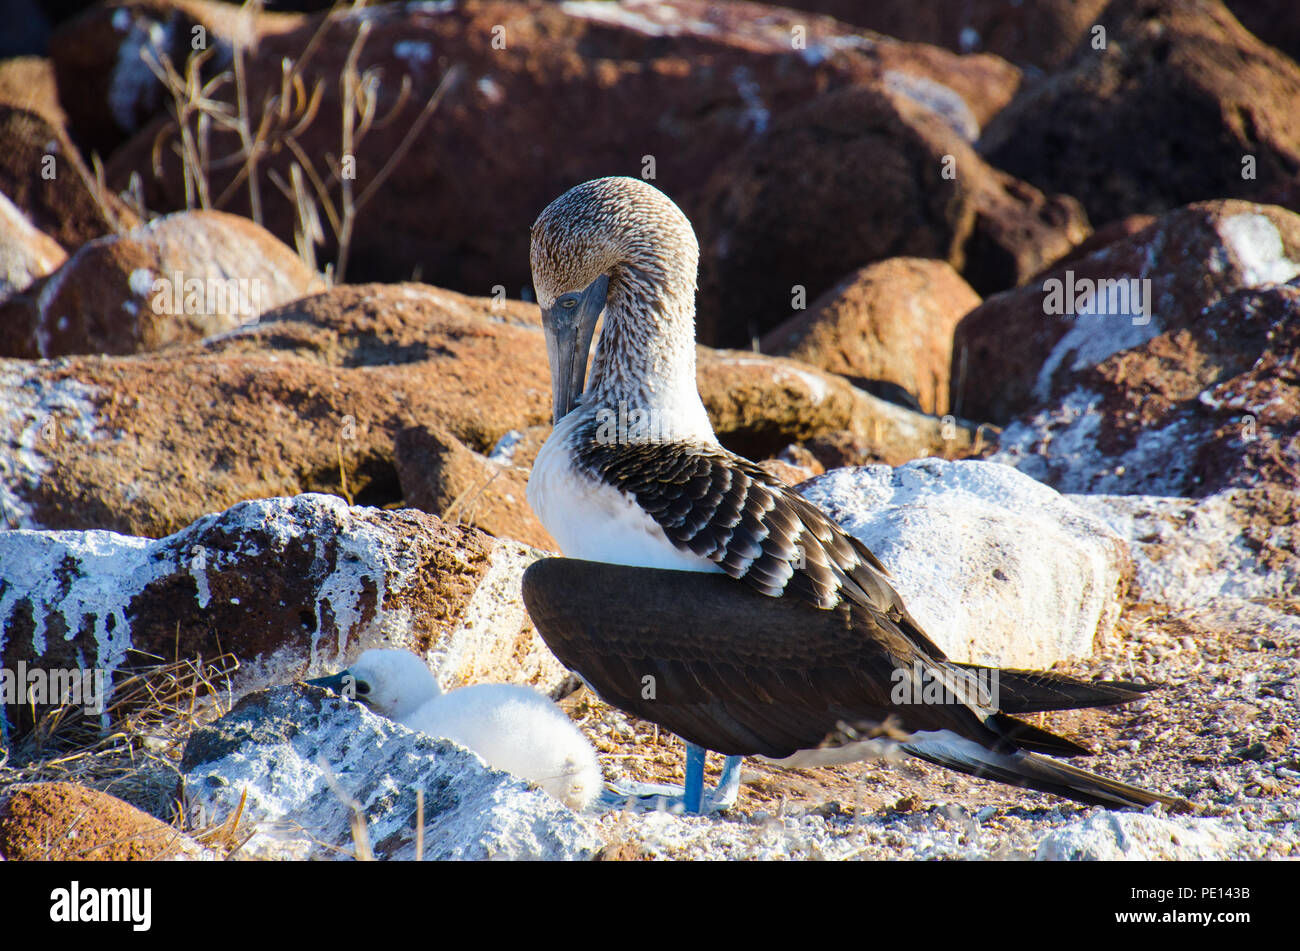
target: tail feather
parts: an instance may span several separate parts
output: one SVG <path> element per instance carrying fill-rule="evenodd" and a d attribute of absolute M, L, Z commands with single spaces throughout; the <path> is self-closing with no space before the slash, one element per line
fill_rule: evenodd
<path fill-rule="evenodd" d="M 930 733 L 926 738 L 904 744 L 902 748 L 917 758 L 970 775 L 1049 793 L 1086 804 L 1115 808 L 1142 808 L 1158 802 L 1172 808 L 1186 808 L 1185 800 L 1151 792 L 1122 782 L 1097 775 L 1062 762 L 1052 760 L 1031 752 L 1002 753 L 989 750 L 973 742 L 952 734 L 945 736 Z"/>
<path fill-rule="evenodd" d="M 1068 757 L 1093 755 L 1093 751 L 1073 741 L 1002 713 L 995 713 L 985 721 L 985 725 L 993 728 L 1017 747 L 1030 751 L 1055 756 L 1063 756 Z"/>
<path fill-rule="evenodd" d="M 996 670 L 999 708 L 1004 713 L 1015 714 L 1116 705 L 1140 699 L 1143 694 L 1161 686 L 1119 681 L 1082 682 L 1063 675 L 1041 671 L 990 668 L 971 664 L 953 664 L 955 666 L 984 677 L 992 676 L 987 672 Z"/>

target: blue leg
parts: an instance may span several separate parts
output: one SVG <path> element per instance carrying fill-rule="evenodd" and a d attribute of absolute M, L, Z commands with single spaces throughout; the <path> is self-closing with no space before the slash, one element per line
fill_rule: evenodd
<path fill-rule="evenodd" d="M 685 781 L 681 789 L 667 785 L 634 783 L 623 786 L 608 783 L 596 805 L 598 809 L 620 809 L 634 803 L 643 808 L 667 808 L 671 811 L 699 815 L 729 808 L 735 804 L 739 792 L 741 756 L 727 756 L 718 785 L 706 795 L 704 789 L 704 770 L 707 750 L 686 742 Z"/>
<path fill-rule="evenodd" d="M 717 786 L 710 795 L 710 806 L 714 809 L 727 809 L 734 805 L 737 799 L 740 785 L 740 769 L 742 757 L 738 756 L 727 756 Z"/>
<path fill-rule="evenodd" d="M 703 797 L 704 771 L 706 752 L 703 748 L 687 742 L 686 747 L 685 778 L 683 794 L 684 811 L 691 814 L 701 814 L 703 810 Z"/>

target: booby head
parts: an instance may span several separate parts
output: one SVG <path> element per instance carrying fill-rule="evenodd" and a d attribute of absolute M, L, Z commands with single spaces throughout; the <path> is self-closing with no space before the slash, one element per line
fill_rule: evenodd
<path fill-rule="evenodd" d="M 689 221 L 674 201 L 641 179 L 609 177 L 588 181 L 567 191 L 544 209 L 532 227 L 530 255 L 534 287 L 542 313 L 552 377 L 554 423 L 572 411 L 584 389 L 587 356 L 598 319 L 608 305 L 603 343 L 592 375 L 593 387 L 619 355 L 607 352 L 606 337 L 613 348 L 644 350 L 651 342 L 666 335 L 693 346 L 694 291 L 699 255 L 698 242 Z"/>
<path fill-rule="evenodd" d="M 441 691 L 434 675 L 420 658 L 409 651 L 393 649 L 369 649 L 362 654 L 353 665 L 338 674 L 307 682 L 315 685 L 340 690 L 382 716 L 402 722 L 429 700 L 440 695 Z"/>

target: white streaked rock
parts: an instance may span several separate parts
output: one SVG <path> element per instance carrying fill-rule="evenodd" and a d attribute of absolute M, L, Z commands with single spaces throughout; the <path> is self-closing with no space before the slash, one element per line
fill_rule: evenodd
<path fill-rule="evenodd" d="M 416 789 L 424 789 L 424 860 L 551 860 L 592 858 L 602 845 L 591 823 L 525 782 L 486 766 L 477 755 L 454 744 L 412 731 L 316 687 L 286 686 L 248 695 L 226 716 L 191 735 L 182 762 L 189 819 L 203 823 L 220 822 L 233 814 L 247 790 L 244 812 L 252 836 L 235 857 L 262 859 L 343 859 L 357 856 L 359 841 L 366 841 L 376 859 L 412 860 L 416 857 Z M 354 831 L 352 802 L 365 820 L 364 840 Z"/>
<path fill-rule="evenodd" d="M 1004 465 L 972 460 L 950 461 L 930 457 L 895 468 L 879 466 L 834 470 L 804 483 L 799 489 L 881 558 L 909 609 L 932 639 L 954 659 L 1006 667 L 1045 668 L 1060 659 L 1091 655 L 1096 638 L 1106 636 L 1119 616 L 1121 586 L 1130 566 L 1125 542 L 1100 519 L 1053 490 Z"/>
<path fill-rule="evenodd" d="M 1295 493 L 1267 487 L 1259 489 L 1230 488 L 1203 499 L 1141 495 L 1088 495 L 1068 496 L 1074 503 L 1101 518 L 1128 541 L 1135 566 L 1135 597 L 1217 628 L 1252 630 L 1276 636 L 1300 638 L 1300 617 L 1282 607 L 1293 600 L 1300 583 L 1300 558 L 1295 553 L 1300 532 L 1295 525 L 1275 521 L 1264 534 L 1257 530 L 1268 518 L 1260 509 L 1270 496 L 1295 498 Z"/>
<path fill-rule="evenodd" d="M 1035 859 L 1050 861 L 1081 861 L 1222 860 L 1230 857 L 1239 846 L 1237 839 L 1216 819 L 1172 818 L 1135 813 L 1124 813 L 1099 811 L 1083 819 L 1076 820 L 1045 835 L 1038 845 Z"/>
<path fill-rule="evenodd" d="M 232 688 L 238 692 L 338 668 L 370 646 L 412 649 L 442 672 L 448 687 L 478 680 L 524 683 L 549 693 L 569 677 L 530 626 L 520 595 L 522 572 L 540 553 L 412 510 L 390 511 L 349 505 L 335 495 L 305 494 L 244 502 L 201 518 L 176 534 L 154 540 L 104 531 L 0 531 L 0 666 L 99 667 L 111 678 L 133 650 L 160 657 L 235 655 L 241 663 Z"/>

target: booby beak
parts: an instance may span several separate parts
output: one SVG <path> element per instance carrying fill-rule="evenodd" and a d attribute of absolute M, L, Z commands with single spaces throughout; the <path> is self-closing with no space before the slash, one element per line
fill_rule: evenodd
<path fill-rule="evenodd" d="M 542 315 L 552 379 L 553 405 L 553 423 L 558 424 L 575 406 L 585 387 L 588 354 L 597 321 L 605 305 L 609 279 L 608 275 L 601 275 L 582 291 L 561 295 L 550 308 L 543 310 Z"/>

